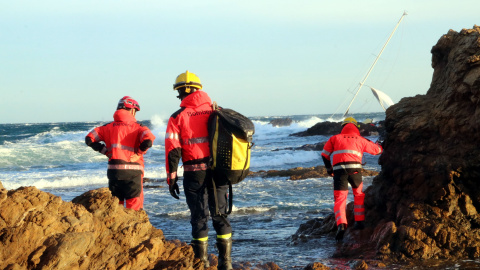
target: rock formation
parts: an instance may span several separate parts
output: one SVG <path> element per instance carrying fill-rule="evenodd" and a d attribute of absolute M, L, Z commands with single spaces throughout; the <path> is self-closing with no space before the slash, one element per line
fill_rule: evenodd
<path fill-rule="evenodd" d="M 14 190 L 5 190 L 0 181 L 0 269 L 69 269 L 169 269 L 204 269 L 203 263 L 195 259 L 191 246 L 178 240 L 166 241 L 161 230 L 152 226 L 145 212 L 127 209 L 118 204 L 118 199 L 112 196 L 107 187 L 87 192 L 70 202 L 63 202 L 61 198 L 39 190 L 34 187 L 24 187 Z M 235 269 L 263 269 L 267 270 L 280 269 L 276 264 L 272 262 L 254 266 L 248 263 L 238 265 Z M 211 270 L 215 270 L 218 262 L 215 255 L 210 254 Z"/>
<path fill-rule="evenodd" d="M 191 269 L 195 267 L 192 248 L 184 243 L 165 241 L 162 231 L 153 227 L 150 223 L 145 212 L 127 209 L 118 204 L 118 199 L 113 198 L 109 190 L 105 188 L 88 192 L 78 197 L 72 202 L 64 202 L 58 197 L 39 190 L 34 187 L 23 187 L 16 190 L 7 191 L 3 189 L 0 194 L 0 269 L 160 269 Z"/>
<path fill-rule="evenodd" d="M 407 261 L 422 259 L 442 259 L 453 260 L 480 257 L 480 148 L 478 144 L 480 138 L 480 27 L 475 25 L 473 29 L 464 29 L 458 32 L 451 30 L 440 38 L 438 42 L 432 49 L 432 66 L 434 70 L 431 86 L 426 94 L 405 98 L 387 110 L 385 123 L 387 134 L 384 144 L 384 152 L 378 160 L 382 167 L 381 172 L 366 191 L 366 228 L 362 231 L 347 230 L 344 241 L 336 255 L 344 257 L 367 256 L 383 259 Z M 319 234 L 332 233 L 336 228 L 330 217 L 320 220 L 313 220 L 303 226 L 296 234 L 296 238 L 306 234 Z M 350 212 L 349 223 L 353 220 Z"/>
<path fill-rule="evenodd" d="M 309 128 L 305 131 L 290 134 L 290 136 L 296 136 L 300 137 L 309 136 L 321 135 L 328 136 L 334 135 L 340 133 L 342 129 L 341 122 L 331 122 L 327 121 L 325 122 L 320 122 Z M 376 136 L 380 135 L 383 138 L 385 130 L 383 120 L 375 125 L 370 123 L 367 124 L 358 122 L 360 133 L 363 136 Z"/>
<path fill-rule="evenodd" d="M 278 118 L 274 119 L 269 122 L 273 127 L 277 127 L 290 126 L 293 122 L 294 121 L 290 118 L 289 117 L 285 118 Z"/>
<path fill-rule="evenodd" d="M 311 178 L 324 178 L 329 176 L 324 166 L 316 166 L 314 167 L 307 167 L 309 168 L 300 167 L 284 170 L 270 170 L 266 171 L 250 172 L 248 176 L 254 176 L 267 178 L 268 177 L 289 177 L 288 180 L 301 180 Z M 378 175 L 378 172 L 369 170 L 362 169 L 362 175 L 367 176 L 373 176 Z"/>

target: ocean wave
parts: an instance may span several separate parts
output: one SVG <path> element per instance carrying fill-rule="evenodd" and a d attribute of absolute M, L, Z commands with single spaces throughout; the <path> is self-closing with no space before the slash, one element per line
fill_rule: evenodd
<path fill-rule="evenodd" d="M 237 208 L 234 204 L 232 207 L 232 213 L 234 213 L 240 215 L 257 214 L 269 212 L 273 212 L 279 207 L 275 206 L 255 206 L 239 207 Z"/>
<path fill-rule="evenodd" d="M 251 168 L 264 169 L 269 168 L 273 166 L 278 167 L 278 166 L 294 164 L 303 164 L 307 162 L 313 162 L 317 161 L 321 163 L 320 153 L 315 151 L 276 151 L 274 152 L 270 151 L 262 155 L 258 155 L 254 152 L 252 153 L 251 160 Z"/>
<path fill-rule="evenodd" d="M 64 188 L 73 187 L 88 186 L 101 185 L 108 186 L 108 180 L 105 172 L 102 176 L 98 175 L 81 176 L 79 177 L 75 176 L 55 177 L 51 175 L 45 175 L 36 179 L 17 179 L 13 181 L 6 181 L 2 182 L 2 183 L 6 189 L 16 189 L 23 186 L 33 186 L 39 189 L 52 188 Z"/>

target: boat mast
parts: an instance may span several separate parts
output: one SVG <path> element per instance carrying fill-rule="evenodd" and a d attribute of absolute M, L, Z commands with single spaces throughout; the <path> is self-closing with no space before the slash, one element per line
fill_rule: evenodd
<path fill-rule="evenodd" d="M 357 91 L 352 99 L 345 112 L 343 116 L 344 117 L 347 115 L 350 108 L 353 102 L 364 84 L 374 67 L 381 55 L 389 42 L 396 30 L 403 19 L 407 14 L 405 11 L 403 14 L 396 25 L 394 29 L 390 35 L 388 39 L 382 48 L 380 52 L 376 58 L 374 62 L 368 71 L 364 78 L 362 82 L 360 82 L 359 87 Z"/>

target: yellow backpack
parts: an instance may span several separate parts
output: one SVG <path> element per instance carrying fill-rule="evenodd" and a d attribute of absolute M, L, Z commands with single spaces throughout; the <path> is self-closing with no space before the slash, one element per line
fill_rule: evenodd
<path fill-rule="evenodd" d="M 231 109 L 222 108 L 217 106 L 216 101 L 213 104 L 213 111 L 208 121 L 209 137 L 211 157 L 210 166 L 213 172 L 214 184 L 229 184 L 229 210 L 227 214 L 231 213 L 233 202 L 232 184 L 236 184 L 242 181 L 249 173 L 251 150 L 253 144 L 253 136 L 255 129 L 253 122 L 248 118 L 241 114 Z"/>

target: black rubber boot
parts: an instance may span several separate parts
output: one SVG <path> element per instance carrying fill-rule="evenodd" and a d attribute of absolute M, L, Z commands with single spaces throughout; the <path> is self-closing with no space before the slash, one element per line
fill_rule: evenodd
<path fill-rule="evenodd" d="M 195 256 L 195 258 L 199 258 L 204 264 L 205 269 L 206 268 L 210 267 L 210 266 L 208 258 L 208 241 L 204 241 L 192 240 L 191 245 L 193 249 Z"/>
<path fill-rule="evenodd" d="M 346 229 L 346 224 L 343 223 L 339 225 L 338 224 L 336 236 L 335 238 L 337 242 L 342 240 Z"/>
<path fill-rule="evenodd" d="M 221 238 L 217 238 L 217 248 L 219 253 L 218 256 L 218 265 L 217 269 L 220 270 L 233 270 L 231 257 L 232 243 L 232 238 L 223 239 Z"/>
<path fill-rule="evenodd" d="M 364 221 L 356 221 L 353 228 L 355 230 L 361 230 L 365 228 L 365 226 Z"/>

